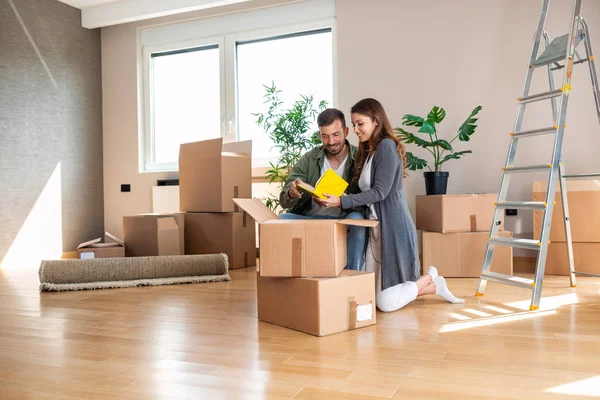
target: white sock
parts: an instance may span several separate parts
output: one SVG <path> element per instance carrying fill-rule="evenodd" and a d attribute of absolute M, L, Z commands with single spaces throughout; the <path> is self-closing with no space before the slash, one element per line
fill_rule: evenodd
<path fill-rule="evenodd" d="M 427 274 L 430 274 L 432 277 L 432 281 L 436 279 L 438 277 L 438 273 L 437 269 L 433 266 L 429 266 L 427 270 Z"/>
<path fill-rule="evenodd" d="M 446 300 L 451 303 L 456 304 L 464 303 L 464 299 L 460 299 L 455 297 L 450 291 L 447 286 L 447 284 L 443 276 L 438 276 L 434 281 L 436 288 L 435 294 L 438 295 Z"/>

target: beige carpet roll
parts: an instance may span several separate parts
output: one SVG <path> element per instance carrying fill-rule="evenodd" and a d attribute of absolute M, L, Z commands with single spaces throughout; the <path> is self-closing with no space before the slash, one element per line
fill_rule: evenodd
<path fill-rule="evenodd" d="M 139 257 L 107 258 L 63 260 L 43 260 L 39 268 L 40 290 L 54 291 L 131 287 L 138 286 L 227 281 L 231 280 L 228 271 L 228 257 L 224 254 L 201 255 Z"/>

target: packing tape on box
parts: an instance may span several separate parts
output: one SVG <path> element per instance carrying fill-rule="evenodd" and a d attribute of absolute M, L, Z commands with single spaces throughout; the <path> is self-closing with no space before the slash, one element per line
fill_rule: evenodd
<path fill-rule="evenodd" d="M 357 320 L 357 306 L 358 304 L 354 298 L 355 297 L 350 297 L 349 300 L 349 311 L 348 315 L 349 321 L 349 329 L 354 329 L 356 328 Z"/>
<path fill-rule="evenodd" d="M 243 224 L 242 224 L 244 228 L 247 226 L 247 213 L 245 212 L 243 212 Z"/>
<path fill-rule="evenodd" d="M 477 230 L 477 220 L 476 215 L 470 215 L 470 228 L 471 232 L 476 232 Z"/>
<path fill-rule="evenodd" d="M 234 186 L 234 194 L 233 198 L 235 199 L 239 198 L 239 188 L 238 186 Z M 240 211 L 240 207 L 234 202 L 234 212 L 238 212 Z"/>
<path fill-rule="evenodd" d="M 292 241 L 292 277 L 302 277 L 303 255 L 304 255 L 303 248 L 303 238 L 293 238 Z"/>

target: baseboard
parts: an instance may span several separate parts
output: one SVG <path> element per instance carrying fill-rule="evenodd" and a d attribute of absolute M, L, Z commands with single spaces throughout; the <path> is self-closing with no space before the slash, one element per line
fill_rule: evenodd
<path fill-rule="evenodd" d="M 513 256 L 513 272 L 526 273 L 535 273 L 535 266 L 537 258 L 536 257 L 518 256 Z"/>

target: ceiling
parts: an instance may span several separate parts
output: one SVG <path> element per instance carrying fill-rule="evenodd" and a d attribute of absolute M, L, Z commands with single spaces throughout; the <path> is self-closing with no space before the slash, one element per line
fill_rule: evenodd
<path fill-rule="evenodd" d="M 117 2 L 122 0 L 58 0 L 64 3 L 80 9 L 87 7 L 91 7 L 108 3 Z"/>
<path fill-rule="evenodd" d="M 205 9 L 220 7 L 233 4 L 247 2 L 252 0 L 58 0 L 62 2 L 77 8 L 81 9 L 83 27 L 91 29 L 126 23 Z"/>

